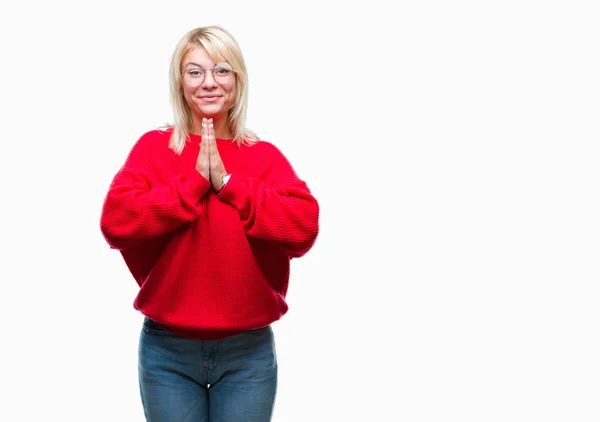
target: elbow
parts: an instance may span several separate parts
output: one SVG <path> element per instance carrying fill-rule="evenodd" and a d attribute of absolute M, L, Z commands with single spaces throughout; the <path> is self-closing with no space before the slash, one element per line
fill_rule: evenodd
<path fill-rule="evenodd" d="M 312 218 L 307 219 L 305 223 L 300 231 L 302 235 L 298 242 L 296 243 L 296 247 L 292 250 L 287 253 L 292 258 L 298 258 L 303 256 L 310 251 L 316 242 L 319 232 L 318 207 L 312 217 Z"/>
<path fill-rule="evenodd" d="M 110 248 L 121 251 L 137 243 L 137 240 L 129 238 L 124 237 L 119 235 L 119 231 L 114 223 L 110 223 L 104 215 L 103 216 L 100 221 L 100 230 L 103 237 L 106 242 Z"/>
<path fill-rule="evenodd" d="M 114 235 L 114 234 L 111 230 L 109 225 L 108 225 L 103 221 L 101 221 L 100 226 L 100 230 L 103 237 L 106 242 L 111 249 L 116 249 L 118 250 L 122 248 L 122 242 L 120 242 L 118 237 Z"/>
<path fill-rule="evenodd" d="M 299 258 L 307 254 L 312 248 L 316 241 L 316 236 L 302 243 L 298 243 L 295 248 L 287 251 L 288 256 L 291 258 Z"/>

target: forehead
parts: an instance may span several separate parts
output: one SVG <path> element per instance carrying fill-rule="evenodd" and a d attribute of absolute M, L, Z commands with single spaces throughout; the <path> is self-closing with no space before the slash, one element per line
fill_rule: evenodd
<path fill-rule="evenodd" d="M 216 62 L 212 59 L 208 53 L 203 47 L 195 46 L 190 49 L 184 56 L 182 62 L 182 68 L 192 63 L 199 65 L 203 67 L 210 67 L 214 66 L 217 62 L 223 62 L 226 60 L 221 59 Z"/>

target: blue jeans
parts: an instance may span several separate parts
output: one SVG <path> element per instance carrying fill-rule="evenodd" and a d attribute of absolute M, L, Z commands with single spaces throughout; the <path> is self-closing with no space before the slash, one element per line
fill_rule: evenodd
<path fill-rule="evenodd" d="M 218 340 L 192 340 L 172 334 L 150 319 L 145 318 L 140 338 L 138 367 L 141 398 L 147 422 L 270 422 L 273 410 L 277 385 L 277 363 L 273 331 L 270 326 Z"/>

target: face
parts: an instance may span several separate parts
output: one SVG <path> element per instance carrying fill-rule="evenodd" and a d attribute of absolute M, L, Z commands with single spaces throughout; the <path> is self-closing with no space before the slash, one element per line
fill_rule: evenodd
<path fill-rule="evenodd" d="M 183 77 L 182 84 L 184 97 L 194 116 L 195 120 L 201 121 L 202 118 L 211 118 L 215 120 L 226 120 L 228 110 L 232 107 L 235 101 L 236 89 L 236 78 L 231 66 L 226 63 L 214 63 L 204 48 L 196 47 L 191 50 L 184 56 L 181 67 Z"/>

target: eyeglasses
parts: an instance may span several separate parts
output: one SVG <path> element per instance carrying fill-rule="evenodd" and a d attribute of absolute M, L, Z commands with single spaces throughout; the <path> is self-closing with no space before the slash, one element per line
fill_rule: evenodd
<path fill-rule="evenodd" d="M 235 72 L 233 68 L 226 62 L 217 63 L 212 69 L 205 69 L 199 66 L 188 66 L 184 71 L 182 76 L 186 83 L 190 85 L 198 85 L 203 83 L 207 72 L 210 71 L 214 79 L 219 83 L 226 82 Z"/>

